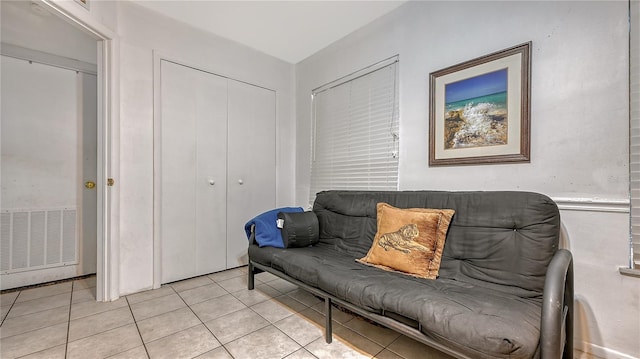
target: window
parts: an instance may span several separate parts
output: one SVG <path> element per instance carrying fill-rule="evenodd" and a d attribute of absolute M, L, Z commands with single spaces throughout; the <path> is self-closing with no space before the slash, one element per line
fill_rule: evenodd
<path fill-rule="evenodd" d="M 316 192 L 332 189 L 368 190 L 396 190 L 398 179 L 399 138 L 398 133 L 398 86 L 397 82 L 398 58 L 393 57 L 353 74 L 320 87 L 312 92 L 312 108 L 313 126 L 310 197 L 313 202 Z"/>
<path fill-rule="evenodd" d="M 629 85 L 630 103 L 630 169 L 631 235 L 630 268 L 640 269 L 640 40 L 640 3 L 637 1 L 630 1 L 630 40 L 629 55 L 630 65 L 629 69 L 630 79 Z"/>

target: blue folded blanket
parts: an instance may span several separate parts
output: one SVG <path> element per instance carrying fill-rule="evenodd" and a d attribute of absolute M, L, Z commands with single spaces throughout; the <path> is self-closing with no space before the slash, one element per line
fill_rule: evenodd
<path fill-rule="evenodd" d="M 259 246 L 260 247 L 268 246 L 280 248 L 284 248 L 284 244 L 281 233 L 276 224 L 278 212 L 302 212 L 304 211 L 302 207 L 284 207 L 282 208 L 274 209 L 263 213 L 255 217 L 246 223 L 244 228 L 248 239 L 250 239 L 251 231 L 251 226 L 255 224 L 255 239 Z"/>

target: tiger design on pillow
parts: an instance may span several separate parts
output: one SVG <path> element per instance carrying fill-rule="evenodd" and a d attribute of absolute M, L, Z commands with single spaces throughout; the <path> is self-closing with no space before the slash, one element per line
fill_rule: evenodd
<path fill-rule="evenodd" d="M 429 251 L 426 247 L 413 241 L 419 236 L 419 231 L 416 224 L 408 224 L 401 227 L 398 231 L 389 233 L 383 234 L 378 241 L 378 245 L 382 247 L 386 252 L 391 248 L 406 253 L 410 253 L 413 249 L 420 251 Z"/>

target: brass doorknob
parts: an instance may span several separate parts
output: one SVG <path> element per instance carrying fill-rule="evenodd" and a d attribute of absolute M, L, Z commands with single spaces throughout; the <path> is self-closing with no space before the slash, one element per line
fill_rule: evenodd
<path fill-rule="evenodd" d="M 87 181 L 85 184 L 85 187 L 89 189 L 91 189 L 95 188 L 96 185 L 95 182 L 91 181 Z"/>

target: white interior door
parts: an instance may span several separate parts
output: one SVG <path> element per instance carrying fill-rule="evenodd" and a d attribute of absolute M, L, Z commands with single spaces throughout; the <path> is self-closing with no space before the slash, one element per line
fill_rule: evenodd
<path fill-rule="evenodd" d="M 79 275 L 96 273 L 97 267 L 97 190 L 95 186 L 97 179 L 97 75 L 78 73 L 79 91 L 82 95 L 81 108 L 79 112 L 81 116 L 82 136 L 82 150 L 80 151 L 82 164 L 81 177 L 78 188 L 81 193 L 81 226 L 82 240 L 80 244 L 80 264 Z"/>
<path fill-rule="evenodd" d="M 275 148 L 276 134 L 276 121 L 275 92 L 270 90 L 240 82 L 230 80 L 228 94 L 229 127 L 228 160 L 228 187 L 227 216 L 227 264 L 228 268 L 247 264 L 247 253 L 248 243 L 244 230 L 244 224 L 256 215 L 274 208 L 276 189 L 276 152 Z"/>
<path fill-rule="evenodd" d="M 160 147 L 161 164 L 160 177 L 161 195 L 160 202 L 161 282 L 165 283 L 226 269 L 226 191 L 227 105 L 227 79 L 172 62 L 162 60 L 161 65 L 161 124 Z"/>
<path fill-rule="evenodd" d="M 83 196 L 82 173 L 84 164 L 83 155 L 83 127 L 94 134 L 88 141 L 95 148 L 96 109 L 96 78 L 83 80 L 84 75 L 72 70 L 2 56 L 2 112 L 1 117 L 2 189 L 0 201 L 2 205 L 1 242 L 2 289 L 12 288 L 67 278 L 96 272 L 96 234 L 95 221 L 86 225 L 91 234 L 86 245 L 82 244 L 83 234 L 80 230 L 83 226 L 82 222 Z M 94 148 L 91 160 L 94 174 L 96 166 L 96 157 Z M 96 203 L 94 199 L 89 210 L 96 217 Z M 89 126 L 82 125 L 85 119 Z"/>

